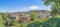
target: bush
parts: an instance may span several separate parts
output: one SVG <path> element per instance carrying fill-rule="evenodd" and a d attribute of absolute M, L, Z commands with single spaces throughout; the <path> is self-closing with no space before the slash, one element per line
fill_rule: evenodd
<path fill-rule="evenodd" d="M 4 22 L 4 21 L 1 15 L 0 16 L 0 27 L 5 27 Z"/>
<path fill-rule="evenodd" d="M 43 22 L 43 20 L 39 21 L 41 20 L 34 20 L 34 21 L 27 23 L 29 24 L 25 27 L 41 27 L 41 26 Z"/>
<path fill-rule="evenodd" d="M 60 16 L 55 16 L 55 18 L 60 18 Z"/>
<path fill-rule="evenodd" d="M 35 21 L 34 21 L 28 24 L 27 27 L 56 27 L 60 27 L 60 18 L 51 18 L 45 21 L 43 19 L 43 22 L 39 21 L 41 20 L 37 21 L 39 20 Z M 41 25 L 42 25 L 43 26 L 41 26 Z"/>

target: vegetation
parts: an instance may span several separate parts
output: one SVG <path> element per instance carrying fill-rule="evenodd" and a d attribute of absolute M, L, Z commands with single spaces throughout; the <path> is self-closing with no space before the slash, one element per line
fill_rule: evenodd
<path fill-rule="evenodd" d="M 9 17 L 5 16 L 5 13 L 0 13 L 0 27 L 60 27 L 60 0 L 43 0 L 46 6 L 47 5 L 48 6 L 49 5 L 53 6 L 51 8 L 51 14 L 52 18 L 46 18 L 45 20 L 43 19 L 35 20 L 36 18 L 35 13 L 33 11 L 30 15 L 31 18 L 29 22 L 22 21 L 24 22 L 20 23 L 18 21 L 9 19 Z M 20 15 L 21 18 L 22 14 L 22 12 Z"/>
<path fill-rule="evenodd" d="M 3 19 L 1 15 L 0 16 L 0 27 L 5 27 Z"/>
<path fill-rule="evenodd" d="M 46 6 L 51 5 L 52 6 L 51 9 L 51 15 L 53 16 L 60 15 L 60 0 L 41 0 L 44 1 L 45 5 L 48 5 Z"/>
<path fill-rule="evenodd" d="M 30 14 L 31 20 L 32 22 L 35 18 L 36 20 L 35 12 L 33 12 Z"/>
<path fill-rule="evenodd" d="M 19 25 L 18 21 L 14 20 L 16 21 L 12 21 L 11 24 L 11 26 L 9 27 L 20 27 L 20 23 Z"/>
<path fill-rule="evenodd" d="M 40 21 L 35 21 L 34 23 L 34 21 L 28 24 L 27 27 L 60 27 L 59 25 L 60 21 L 60 18 L 51 18 L 47 20 L 42 22 Z"/>
<path fill-rule="evenodd" d="M 4 21 L 2 16 L 0 14 L 0 26 L 3 27 L 60 27 L 60 17 L 58 16 L 57 16 L 53 18 L 47 18 L 46 20 L 42 19 L 30 21 L 29 22 L 25 22 L 19 23 L 18 21 L 14 20 L 9 20 L 11 19 L 5 20 L 8 22 L 4 24 Z"/>

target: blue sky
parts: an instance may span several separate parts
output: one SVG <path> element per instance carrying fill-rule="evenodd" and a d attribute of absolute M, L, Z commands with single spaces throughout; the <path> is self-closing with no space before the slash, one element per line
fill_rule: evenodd
<path fill-rule="evenodd" d="M 50 7 L 52 6 L 45 6 L 43 2 L 44 1 L 38 0 L 0 0 L 0 12 L 20 12 L 32 10 L 50 10 Z"/>

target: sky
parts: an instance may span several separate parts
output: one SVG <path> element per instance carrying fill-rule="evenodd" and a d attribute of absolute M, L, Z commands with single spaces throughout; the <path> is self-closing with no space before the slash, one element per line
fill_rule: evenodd
<path fill-rule="evenodd" d="M 50 10 L 51 6 L 46 6 L 43 1 L 39 0 L 0 0 L 0 12 L 23 12 L 31 10 Z"/>

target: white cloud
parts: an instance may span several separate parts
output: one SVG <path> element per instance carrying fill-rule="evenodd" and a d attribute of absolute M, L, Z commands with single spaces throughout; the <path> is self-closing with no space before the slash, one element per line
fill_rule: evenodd
<path fill-rule="evenodd" d="M 28 8 L 32 9 L 38 9 L 40 7 L 36 6 L 32 6 Z"/>
<path fill-rule="evenodd" d="M 26 7 L 23 9 L 34 10 L 41 8 L 38 6 L 28 6 L 30 7 Z"/>

